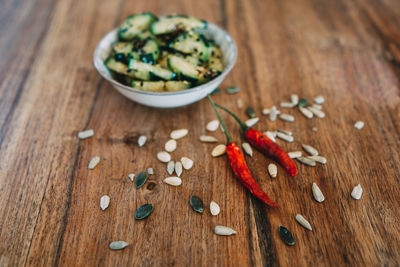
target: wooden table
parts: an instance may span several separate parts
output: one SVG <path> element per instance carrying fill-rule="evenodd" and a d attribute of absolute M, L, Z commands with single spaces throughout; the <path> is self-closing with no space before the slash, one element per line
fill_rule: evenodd
<path fill-rule="evenodd" d="M 400 70 L 400 2 L 395 0 L 285 1 L 177 1 L 100 1 L 44 0 L 32 1 L 2 0 L 0 14 L 0 210 L 0 266 L 47 266 L 54 265 L 73 266 L 176 265 L 229 266 L 264 265 L 339 266 L 394 266 L 400 263 L 400 174 L 399 134 L 400 130 L 399 102 Z M 279 166 L 277 179 L 269 178 L 266 166 L 272 161 L 258 153 L 247 159 L 252 172 L 264 190 L 281 205 L 280 209 L 268 209 L 248 193 L 234 177 L 226 157 L 213 158 L 209 155 L 214 145 L 199 143 L 199 136 L 206 133 L 205 123 L 216 118 L 207 100 L 180 109 L 160 110 L 141 106 L 124 98 L 99 76 L 92 65 L 92 53 L 100 38 L 130 14 L 149 10 L 157 14 L 188 13 L 224 26 L 236 41 L 239 51 L 237 64 L 221 87 L 240 86 L 241 90 L 236 96 L 223 93 L 214 96 L 214 100 L 232 109 L 245 119 L 244 108 L 250 104 L 261 118 L 255 128 L 265 131 L 281 128 L 294 131 L 294 143 L 277 142 L 288 151 L 299 150 L 302 143 L 313 145 L 328 159 L 328 164 L 309 167 L 297 163 L 300 175 L 290 179 Z M 189 128 L 189 135 L 179 142 L 173 158 L 188 156 L 195 161 L 193 169 L 184 172 L 182 187 L 171 187 L 161 183 L 166 174 L 165 165 L 156 160 L 156 154 L 168 139 L 170 131 L 177 128 Z M 297 119 L 293 124 L 282 121 L 270 122 L 261 110 L 288 100 L 292 92 L 309 99 L 323 94 L 325 118 L 308 120 L 295 109 L 286 110 Z M 207 210 L 201 215 L 192 211 L 188 203 L 191 194 L 199 195 L 207 205 L 214 199 L 221 207 L 222 213 L 214 218 Z M 137 173 L 149 167 L 155 168 L 155 174 L 142 189 L 136 190 L 127 177 L 127 173 Z M 143 203 L 154 203 L 155 211 L 147 220 L 137 222 L 133 216 L 135 210 Z M 278 225 L 289 227 L 296 239 L 295 247 L 287 247 L 278 236 Z M 226 225 L 238 231 L 236 236 L 222 237 L 213 233 L 214 225 Z M 319 203 L 312 199 L 311 186 L 315 181 L 326 196 L 325 202 Z M 107 247 L 113 240 L 125 240 L 132 245 L 121 251 L 112 251 Z M 239 128 L 231 118 L 222 114 L 236 141 L 240 142 Z M 312 232 L 301 227 L 294 218 L 297 213 L 303 214 L 312 224 Z M 359 202 L 350 197 L 351 189 L 360 182 L 365 192 Z M 95 137 L 81 141 L 76 136 L 82 129 L 94 129 Z M 105 193 L 111 197 L 110 208 L 100 211 L 99 200 Z M 88 161 L 98 154 L 102 163 L 94 170 L 87 170 Z M 143 134 L 150 139 L 143 148 L 136 144 L 137 137 Z M 358 119 L 366 123 L 361 131 L 352 127 Z M 239 97 L 246 106 L 240 110 L 235 103 Z M 224 143 L 224 135 L 219 131 L 212 134 Z"/>

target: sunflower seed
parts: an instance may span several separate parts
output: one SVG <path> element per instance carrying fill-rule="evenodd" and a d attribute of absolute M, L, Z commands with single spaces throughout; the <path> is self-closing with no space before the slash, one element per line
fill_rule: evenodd
<path fill-rule="evenodd" d="M 325 100 L 323 96 L 318 96 L 313 99 L 316 104 L 323 104 Z"/>
<path fill-rule="evenodd" d="M 292 104 L 297 105 L 299 101 L 299 98 L 297 94 L 292 94 L 291 97 L 291 103 L 294 103 Z"/>
<path fill-rule="evenodd" d="M 145 204 L 141 206 L 140 206 L 135 213 L 135 219 L 139 220 L 147 217 L 153 212 L 154 208 L 152 204 Z"/>
<path fill-rule="evenodd" d="M 318 155 L 316 156 L 308 156 L 307 158 L 311 159 L 317 162 L 322 164 L 326 164 L 327 162 L 326 158 L 322 156 Z"/>
<path fill-rule="evenodd" d="M 217 157 L 222 155 L 226 153 L 226 146 L 222 144 L 217 145 L 212 151 L 211 154 L 213 157 Z"/>
<path fill-rule="evenodd" d="M 170 185 L 175 186 L 179 186 L 183 183 L 182 182 L 181 178 L 177 177 L 168 177 L 164 179 L 163 182 Z"/>
<path fill-rule="evenodd" d="M 294 134 L 290 131 L 285 130 L 281 129 L 278 129 L 277 131 L 285 134 L 288 135 L 292 136 Z"/>
<path fill-rule="evenodd" d="M 242 108 L 243 107 L 243 103 L 241 99 L 237 99 L 237 104 L 238 108 Z"/>
<path fill-rule="evenodd" d="M 208 131 L 212 131 L 213 132 L 217 130 L 219 126 L 219 121 L 217 120 L 214 120 L 210 121 L 208 124 L 207 122 L 206 128 Z"/>
<path fill-rule="evenodd" d="M 270 163 L 268 166 L 268 171 L 270 175 L 272 178 L 276 178 L 277 176 L 277 171 L 278 173 L 277 167 L 278 166 L 273 163 Z"/>
<path fill-rule="evenodd" d="M 312 228 L 310 224 L 301 214 L 297 214 L 295 217 L 296 221 L 304 227 L 309 230 L 312 231 Z"/>
<path fill-rule="evenodd" d="M 305 107 L 306 106 L 308 102 L 306 98 L 301 98 L 300 100 L 299 98 L 298 105 L 300 107 Z"/>
<path fill-rule="evenodd" d="M 280 105 L 280 107 L 285 108 L 292 108 L 296 106 L 296 104 L 289 102 L 281 102 Z"/>
<path fill-rule="evenodd" d="M 170 139 L 170 140 L 166 142 L 164 147 L 165 151 L 170 152 L 171 152 L 175 151 L 177 147 L 177 143 L 176 140 L 172 139 Z"/>
<path fill-rule="evenodd" d="M 354 125 L 355 128 L 359 130 L 361 130 L 364 126 L 364 122 L 362 121 L 357 121 Z"/>
<path fill-rule="evenodd" d="M 149 175 L 153 175 L 154 173 L 154 169 L 152 168 L 148 168 L 147 171 L 148 176 Z"/>
<path fill-rule="evenodd" d="M 276 142 L 275 138 L 276 136 L 276 132 L 267 131 L 263 133 L 269 138 L 269 139 L 275 143 Z"/>
<path fill-rule="evenodd" d="M 292 142 L 294 141 L 294 137 L 290 135 L 285 134 L 281 132 L 277 132 L 277 137 L 287 142 Z"/>
<path fill-rule="evenodd" d="M 251 127 L 255 125 L 259 120 L 259 118 L 257 117 L 253 118 L 252 118 L 245 121 L 245 124 L 249 127 Z"/>
<path fill-rule="evenodd" d="M 322 106 L 317 104 L 313 104 L 312 107 L 319 110 L 322 110 Z"/>
<path fill-rule="evenodd" d="M 286 228 L 282 226 L 279 226 L 279 233 L 281 238 L 284 242 L 286 245 L 293 246 L 295 244 L 295 240 L 294 237 L 290 231 Z"/>
<path fill-rule="evenodd" d="M 352 198 L 358 200 L 361 198 L 363 191 L 363 190 L 360 184 L 358 184 L 358 185 L 354 187 L 351 193 Z"/>
<path fill-rule="evenodd" d="M 312 131 L 317 132 L 318 131 L 317 127 L 313 127 L 312 130 Z"/>
<path fill-rule="evenodd" d="M 109 248 L 113 250 L 119 250 L 124 248 L 128 246 L 129 244 L 127 242 L 123 241 L 114 241 L 109 244 Z"/>
<path fill-rule="evenodd" d="M 173 175 L 171 174 L 173 173 L 175 169 L 175 165 L 174 161 L 169 161 L 167 165 L 167 171 L 169 175 Z"/>
<path fill-rule="evenodd" d="M 226 90 L 228 94 L 235 94 L 239 92 L 240 90 L 240 88 L 238 87 L 228 87 Z"/>
<path fill-rule="evenodd" d="M 88 138 L 92 137 L 94 135 L 94 131 L 91 129 L 89 130 L 82 131 L 78 133 L 78 138 L 82 140 Z"/>
<path fill-rule="evenodd" d="M 322 192 L 316 183 L 314 182 L 312 185 L 312 189 L 313 195 L 316 201 L 321 202 L 323 202 L 325 199 L 324 194 L 323 196 Z"/>
<path fill-rule="evenodd" d="M 289 157 L 293 159 L 293 158 L 297 158 L 302 157 L 302 152 L 300 151 L 292 151 L 294 152 L 290 152 L 288 153 Z"/>
<path fill-rule="evenodd" d="M 158 153 L 157 156 L 158 160 L 160 160 L 162 162 L 166 163 L 170 161 L 171 159 L 171 158 L 170 154 L 164 151 L 162 151 Z"/>
<path fill-rule="evenodd" d="M 183 169 L 182 163 L 180 161 L 176 161 L 178 162 L 175 162 L 175 173 L 178 174 L 176 175 L 180 177 L 182 173 Z"/>
<path fill-rule="evenodd" d="M 135 174 L 131 173 L 132 174 L 128 174 L 128 176 L 131 181 L 132 183 L 135 177 Z"/>
<path fill-rule="evenodd" d="M 110 203 L 110 197 L 107 195 L 103 195 L 100 200 L 100 206 L 103 211 L 108 208 L 108 207 Z"/>
<path fill-rule="evenodd" d="M 188 134 L 188 130 L 186 129 L 176 129 L 178 130 L 173 130 L 170 134 L 170 138 L 177 140 L 182 138 L 186 136 Z"/>
<path fill-rule="evenodd" d="M 269 115 L 269 119 L 272 121 L 275 121 L 277 117 L 277 116 L 280 112 L 277 110 L 275 106 L 273 106 L 270 111 Z"/>
<path fill-rule="evenodd" d="M 254 118 L 256 117 L 256 113 L 254 109 L 253 108 L 249 106 L 249 107 L 246 108 L 246 113 L 249 118 Z"/>
<path fill-rule="evenodd" d="M 142 135 L 138 137 L 138 144 L 140 147 L 144 146 L 145 142 L 146 144 L 147 138 L 147 137 L 143 135 Z"/>
<path fill-rule="evenodd" d="M 313 107 L 308 107 L 308 111 L 309 109 L 313 114 L 319 118 L 321 118 L 321 119 L 325 117 L 325 113 L 321 110 L 317 109 Z"/>
<path fill-rule="evenodd" d="M 302 163 L 309 166 L 316 166 L 316 161 L 309 158 L 303 157 L 297 157 L 296 159 Z"/>
<path fill-rule="evenodd" d="M 199 140 L 202 142 L 213 143 L 218 141 L 218 139 L 212 136 L 202 135 L 199 138 Z"/>
<path fill-rule="evenodd" d="M 309 119 L 313 118 L 313 113 L 309 110 L 303 107 L 299 107 L 300 112 L 307 118 Z"/>
<path fill-rule="evenodd" d="M 146 182 L 148 178 L 148 176 L 147 172 L 142 172 L 140 173 L 139 173 L 136 179 L 135 184 L 135 185 L 137 189 L 143 186 Z"/>
<path fill-rule="evenodd" d="M 294 116 L 293 116 L 289 114 L 280 114 L 279 117 L 281 120 L 289 122 L 294 122 L 295 120 Z"/>
<path fill-rule="evenodd" d="M 265 107 L 262 111 L 262 114 L 265 115 L 269 115 L 271 111 L 271 109 L 266 109 Z"/>
<path fill-rule="evenodd" d="M 243 143 L 242 144 L 243 150 L 250 156 L 252 157 L 253 155 L 253 151 L 249 143 L 245 142 Z"/>
<path fill-rule="evenodd" d="M 204 207 L 202 199 L 197 196 L 193 195 L 190 198 L 190 205 L 194 211 L 201 213 L 203 213 L 204 209 Z"/>
<path fill-rule="evenodd" d="M 218 204 L 216 202 L 212 201 L 210 203 L 210 213 L 214 216 L 218 215 L 220 212 L 220 208 Z"/>
<path fill-rule="evenodd" d="M 237 234 L 237 232 L 231 228 L 224 226 L 216 226 L 214 229 L 215 234 L 223 236 L 227 236 Z"/>
<path fill-rule="evenodd" d="M 309 145 L 303 144 L 302 143 L 302 148 L 308 153 L 313 156 L 317 156 L 319 154 L 317 150 L 313 147 Z"/>
<path fill-rule="evenodd" d="M 100 162 L 100 157 L 98 156 L 94 156 L 96 157 L 93 157 L 90 161 L 88 165 L 88 169 L 94 169 Z"/>
<path fill-rule="evenodd" d="M 191 158 L 186 157 L 182 157 L 180 161 L 181 161 L 182 165 L 185 170 L 188 170 L 192 168 L 194 163 L 193 160 L 189 159 Z M 178 176 L 180 176 L 179 174 Z"/>

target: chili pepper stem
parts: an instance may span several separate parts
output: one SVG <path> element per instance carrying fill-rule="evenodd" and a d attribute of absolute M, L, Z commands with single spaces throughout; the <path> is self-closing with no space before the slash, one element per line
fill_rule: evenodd
<path fill-rule="evenodd" d="M 226 108 L 218 104 L 215 104 L 217 107 L 225 111 L 231 115 L 239 124 L 244 132 L 246 132 L 248 130 L 248 126 L 243 123 L 233 112 Z"/>
<path fill-rule="evenodd" d="M 208 95 L 208 98 L 217 116 L 224 131 L 227 141 L 227 143 L 229 143 L 233 140 L 232 139 L 224 123 L 224 122 L 221 117 L 217 109 L 216 110 L 216 105 L 212 99 L 210 95 Z"/>

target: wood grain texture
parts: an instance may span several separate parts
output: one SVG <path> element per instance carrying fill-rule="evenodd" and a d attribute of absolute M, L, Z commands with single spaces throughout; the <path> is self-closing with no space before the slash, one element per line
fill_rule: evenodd
<path fill-rule="evenodd" d="M 400 261 L 400 188 L 400 139 L 400 3 L 394 0 L 282 1 L 265 0 L 143 1 L 83 1 L 61 0 L 13 1 L 1 0 L 0 16 L 0 107 L 0 266 L 141 266 L 199 265 L 204 266 L 280 266 L 295 265 L 325 266 L 340 265 L 373 266 L 396 266 Z M 92 53 L 100 38 L 130 14 L 149 10 L 157 14 L 186 13 L 203 18 L 225 27 L 237 43 L 239 53 L 237 65 L 221 86 L 239 85 L 242 91 L 233 96 L 221 93 L 213 99 L 245 117 L 244 110 L 237 107 L 236 98 L 256 109 L 262 120 L 254 127 L 260 130 L 288 129 L 294 132 L 295 143 L 277 142 L 287 150 L 299 150 L 303 142 L 315 147 L 329 160 L 326 165 L 313 168 L 298 164 L 300 174 L 294 179 L 287 177 L 279 166 L 277 179 L 269 179 L 266 166 L 271 161 L 257 152 L 248 161 L 249 167 L 263 189 L 282 207 L 278 210 L 268 209 L 248 193 L 234 177 L 226 158 L 211 158 L 212 145 L 199 143 L 198 136 L 206 133 L 205 124 L 216 117 L 206 100 L 179 109 L 159 110 L 138 105 L 120 95 L 98 75 L 92 66 Z M 294 123 L 279 121 L 271 122 L 259 112 L 288 99 L 292 92 L 309 99 L 322 94 L 327 100 L 323 106 L 327 118 L 307 120 L 295 109 L 287 110 L 297 118 Z M 173 154 L 174 161 L 185 155 L 195 160 L 193 170 L 183 172 L 181 188 L 171 187 L 161 183 L 166 174 L 165 166 L 154 157 L 168 139 L 170 131 L 177 128 L 189 128 L 190 134 L 178 142 L 178 148 Z M 199 195 L 207 205 L 214 199 L 221 207 L 221 214 L 214 218 L 208 211 L 201 215 L 193 212 L 188 203 L 191 194 Z M 127 177 L 128 173 L 137 173 L 153 166 L 155 173 L 143 188 L 136 190 Z M 277 230 L 283 224 L 296 236 L 296 246 L 288 247 L 280 240 Z M 146 220 L 136 221 L 133 216 L 136 209 L 144 203 L 153 203 L 155 210 Z M 234 228 L 239 234 L 229 237 L 216 236 L 213 232 L 214 225 L 224 225 Z M 318 203 L 312 199 L 311 184 L 318 183 L 326 198 L 325 202 Z M 239 128 L 231 118 L 222 114 L 235 140 L 241 142 Z M 293 219 L 297 213 L 303 214 L 311 223 L 313 232 L 305 230 Z M 111 251 L 107 245 L 114 240 L 123 240 L 132 244 L 122 251 Z M 360 201 L 351 200 L 350 191 L 359 182 L 365 191 Z M 76 136 L 79 131 L 92 128 L 96 132 L 94 138 L 79 141 Z M 100 211 L 99 200 L 104 193 L 111 197 L 110 208 Z M 97 154 L 102 160 L 95 170 L 87 170 L 88 161 Z M 140 149 L 135 142 L 142 133 L 148 137 L 148 143 Z M 365 126 L 360 132 L 352 126 L 356 120 L 364 120 Z M 219 131 L 214 134 L 222 143 L 225 136 Z"/>

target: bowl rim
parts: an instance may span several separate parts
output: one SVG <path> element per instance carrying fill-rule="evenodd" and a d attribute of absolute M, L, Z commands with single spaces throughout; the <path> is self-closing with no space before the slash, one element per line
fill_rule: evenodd
<path fill-rule="evenodd" d="M 179 91 L 165 92 L 156 92 L 146 91 L 127 86 L 104 74 L 99 69 L 97 62 L 97 58 L 100 57 L 100 53 L 101 49 L 100 45 L 108 35 L 118 31 L 118 26 L 104 35 L 96 46 L 93 55 L 93 64 L 98 73 L 106 80 L 115 85 L 125 90 L 141 94 L 158 96 L 187 94 L 190 93 L 203 90 L 207 88 L 209 84 L 213 83 L 216 79 L 223 78 L 231 71 L 235 64 L 237 59 L 237 48 L 236 44 L 231 36 L 224 29 L 217 25 L 211 22 L 207 22 L 208 25 L 211 25 L 216 28 L 223 33 L 223 34 L 228 40 L 228 42 L 232 43 L 233 55 L 233 59 L 230 64 L 225 67 L 222 73 L 217 76 L 213 79 L 203 84 L 187 89 Z M 99 60 L 103 63 L 104 64 L 103 60 Z"/>

